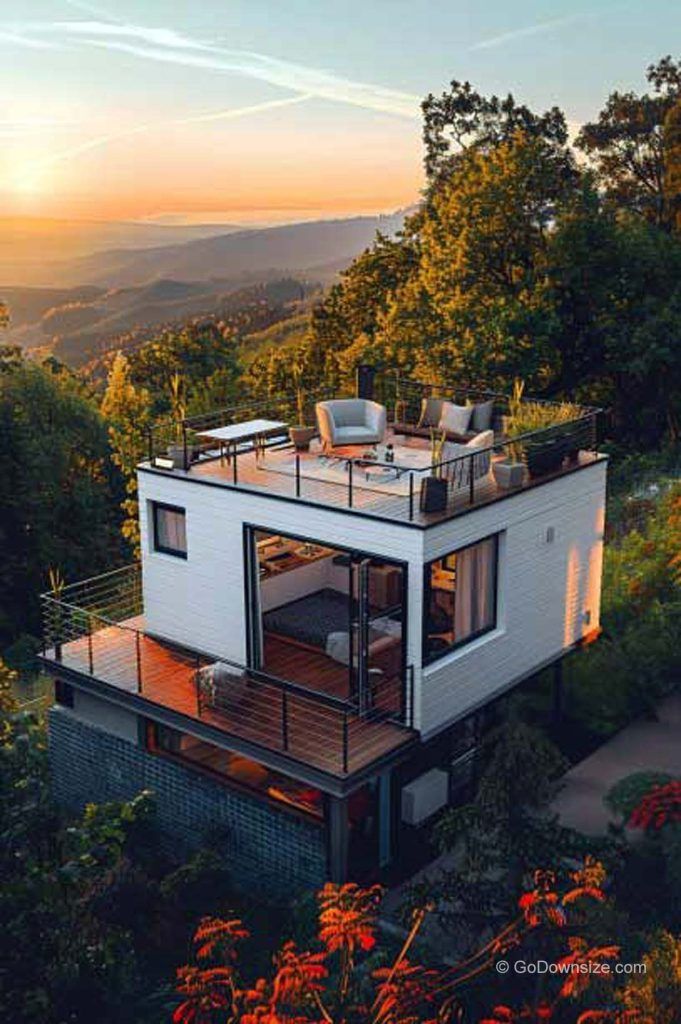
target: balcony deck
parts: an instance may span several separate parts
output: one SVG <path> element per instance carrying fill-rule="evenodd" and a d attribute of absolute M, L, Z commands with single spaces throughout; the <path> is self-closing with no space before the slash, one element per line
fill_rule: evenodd
<path fill-rule="evenodd" d="M 370 718 L 362 717 L 349 708 L 343 686 L 344 672 L 315 672 L 316 692 L 290 683 L 272 681 L 258 673 L 241 673 L 234 677 L 234 698 L 217 708 L 200 697 L 196 676 L 197 666 L 208 664 L 207 658 L 175 647 L 144 634 L 142 616 L 134 616 L 117 624 L 103 625 L 89 634 L 62 643 L 59 656 L 53 648 L 44 655 L 44 663 L 58 675 L 60 668 L 71 670 L 170 709 L 192 719 L 213 725 L 227 735 L 236 737 L 338 778 L 350 776 L 414 740 L 412 731 L 377 714 Z M 320 666 L 302 664 L 306 652 L 299 652 L 297 664 L 290 666 L 290 678 L 306 678 Z M 389 689 L 376 703 L 391 713 L 396 694 Z"/>

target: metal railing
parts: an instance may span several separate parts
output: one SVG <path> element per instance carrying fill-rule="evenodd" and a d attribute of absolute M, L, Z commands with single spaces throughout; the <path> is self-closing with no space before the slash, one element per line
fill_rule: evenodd
<path fill-rule="evenodd" d="M 134 623 L 139 611 L 140 568 L 134 565 L 42 595 L 44 641 L 43 662 L 60 666 L 214 726 L 224 732 L 333 774 L 348 775 L 370 763 L 378 754 L 404 742 L 407 735 L 395 726 L 411 726 L 413 711 L 413 669 L 407 670 L 407 679 L 385 677 L 372 686 L 369 707 L 360 712 L 354 700 L 340 698 L 203 651 L 189 650 L 152 637 Z M 129 596 L 124 595 L 127 580 Z"/>
<path fill-rule="evenodd" d="M 280 472 L 274 494 L 320 505 L 358 510 L 381 519 L 414 522 L 427 512 L 429 522 L 453 517 L 478 504 L 504 497 L 508 491 L 490 487 L 493 462 L 521 459 L 525 467 L 521 488 L 538 480 L 551 478 L 579 464 L 580 455 L 596 455 L 600 409 L 579 406 L 576 417 L 510 438 L 504 435 L 505 418 L 509 412 L 509 396 L 480 387 L 465 387 L 415 381 L 387 371 L 374 380 L 374 395 L 386 405 L 389 423 L 396 435 L 416 430 L 425 397 L 444 397 L 459 404 L 493 401 L 491 425 L 496 438 L 489 447 L 444 458 L 420 468 L 361 456 L 336 459 L 342 470 L 335 481 L 305 469 L 306 457 L 295 451 L 284 432 L 259 441 L 247 441 L 233 447 L 228 454 L 228 473 L 221 469 L 219 481 L 229 486 L 261 487 L 239 469 L 240 461 L 254 457 L 265 470 L 268 461 L 260 461 L 271 447 L 291 453 L 291 489 L 284 487 Z M 196 464 L 223 459 L 224 453 L 215 442 L 200 438 L 205 430 L 260 418 L 292 423 L 296 416 L 296 395 L 284 394 L 216 410 L 183 420 L 180 467 L 190 472 Z M 429 476 L 446 481 L 446 494 L 434 514 L 421 507 L 421 493 Z M 383 467 L 385 479 L 406 480 L 402 495 L 372 485 L 365 475 L 370 468 Z M 312 409 L 317 401 L 346 395 L 327 391 L 306 395 L 306 407 Z M 150 437 L 149 456 L 153 462 L 154 452 L 165 451 L 158 435 Z M 559 409 L 560 403 L 528 397 L 527 402 Z"/>

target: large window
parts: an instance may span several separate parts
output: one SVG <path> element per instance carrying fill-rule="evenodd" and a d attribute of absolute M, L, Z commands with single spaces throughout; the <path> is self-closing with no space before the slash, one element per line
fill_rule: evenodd
<path fill-rule="evenodd" d="M 148 722 L 147 727 L 147 746 L 151 751 L 188 762 L 241 788 L 255 793 L 287 809 L 321 820 L 324 813 L 323 796 L 320 790 L 269 769 L 264 765 L 240 754 L 227 751 L 166 726 Z"/>
<path fill-rule="evenodd" d="M 426 565 L 424 604 L 424 663 L 431 663 L 457 647 L 494 628 L 496 621 L 496 592 L 498 537 L 493 536 L 448 554 Z"/>
<path fill-rule="evenodd" d="M 175 506 L 156 502 L 152 504 L 154 550 L 187 559 L 186 520 L 185 510 Z"/>

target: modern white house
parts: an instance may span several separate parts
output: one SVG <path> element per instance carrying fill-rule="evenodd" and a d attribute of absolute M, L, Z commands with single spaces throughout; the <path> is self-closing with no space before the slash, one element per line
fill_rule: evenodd
<path fill-rule="evenodd" d="M 508 401 L 503 395 L 373 376 L 371 368 L 361 368 L 356 397 L 315 401 L 317 429 L 290 441 L 291 399 L 253 404 L 184 420 L 182 444 L 155 437 L 138 470 L 141 562 L 44 596 L 45 634 L 44 666 L 56 679 L 56 703 L 50 714 L 50 749 L 56 794 L 67 805 L 132 796 L 144 787 L 155 790 L 163 832 L 178 850 L 212 840 L 226 845 L 237 878 L 284 898 L 324 880 L 391 878 L 414 862 L 438 812 L 464 798 L 475 770 L 475 751 L 503 696 L 598 634 L 607 459 L 596 451 L 596 409 L 581 409 L 574 419 L 521 438 L 508 438 Z"/>

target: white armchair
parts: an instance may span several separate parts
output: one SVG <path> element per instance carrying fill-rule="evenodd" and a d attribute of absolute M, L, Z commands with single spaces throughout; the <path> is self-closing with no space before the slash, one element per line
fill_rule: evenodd
<path fill-rule="evenodd" d="M 385 407 L 377 402 L 365 399 L 340 399 L 318 402 L 316 406 L 316 414 L 320 436 L 325 448 L 344 445 L 361 444 L 377 444 L 383 441 L 386 430 L 387 416 Z"/>

